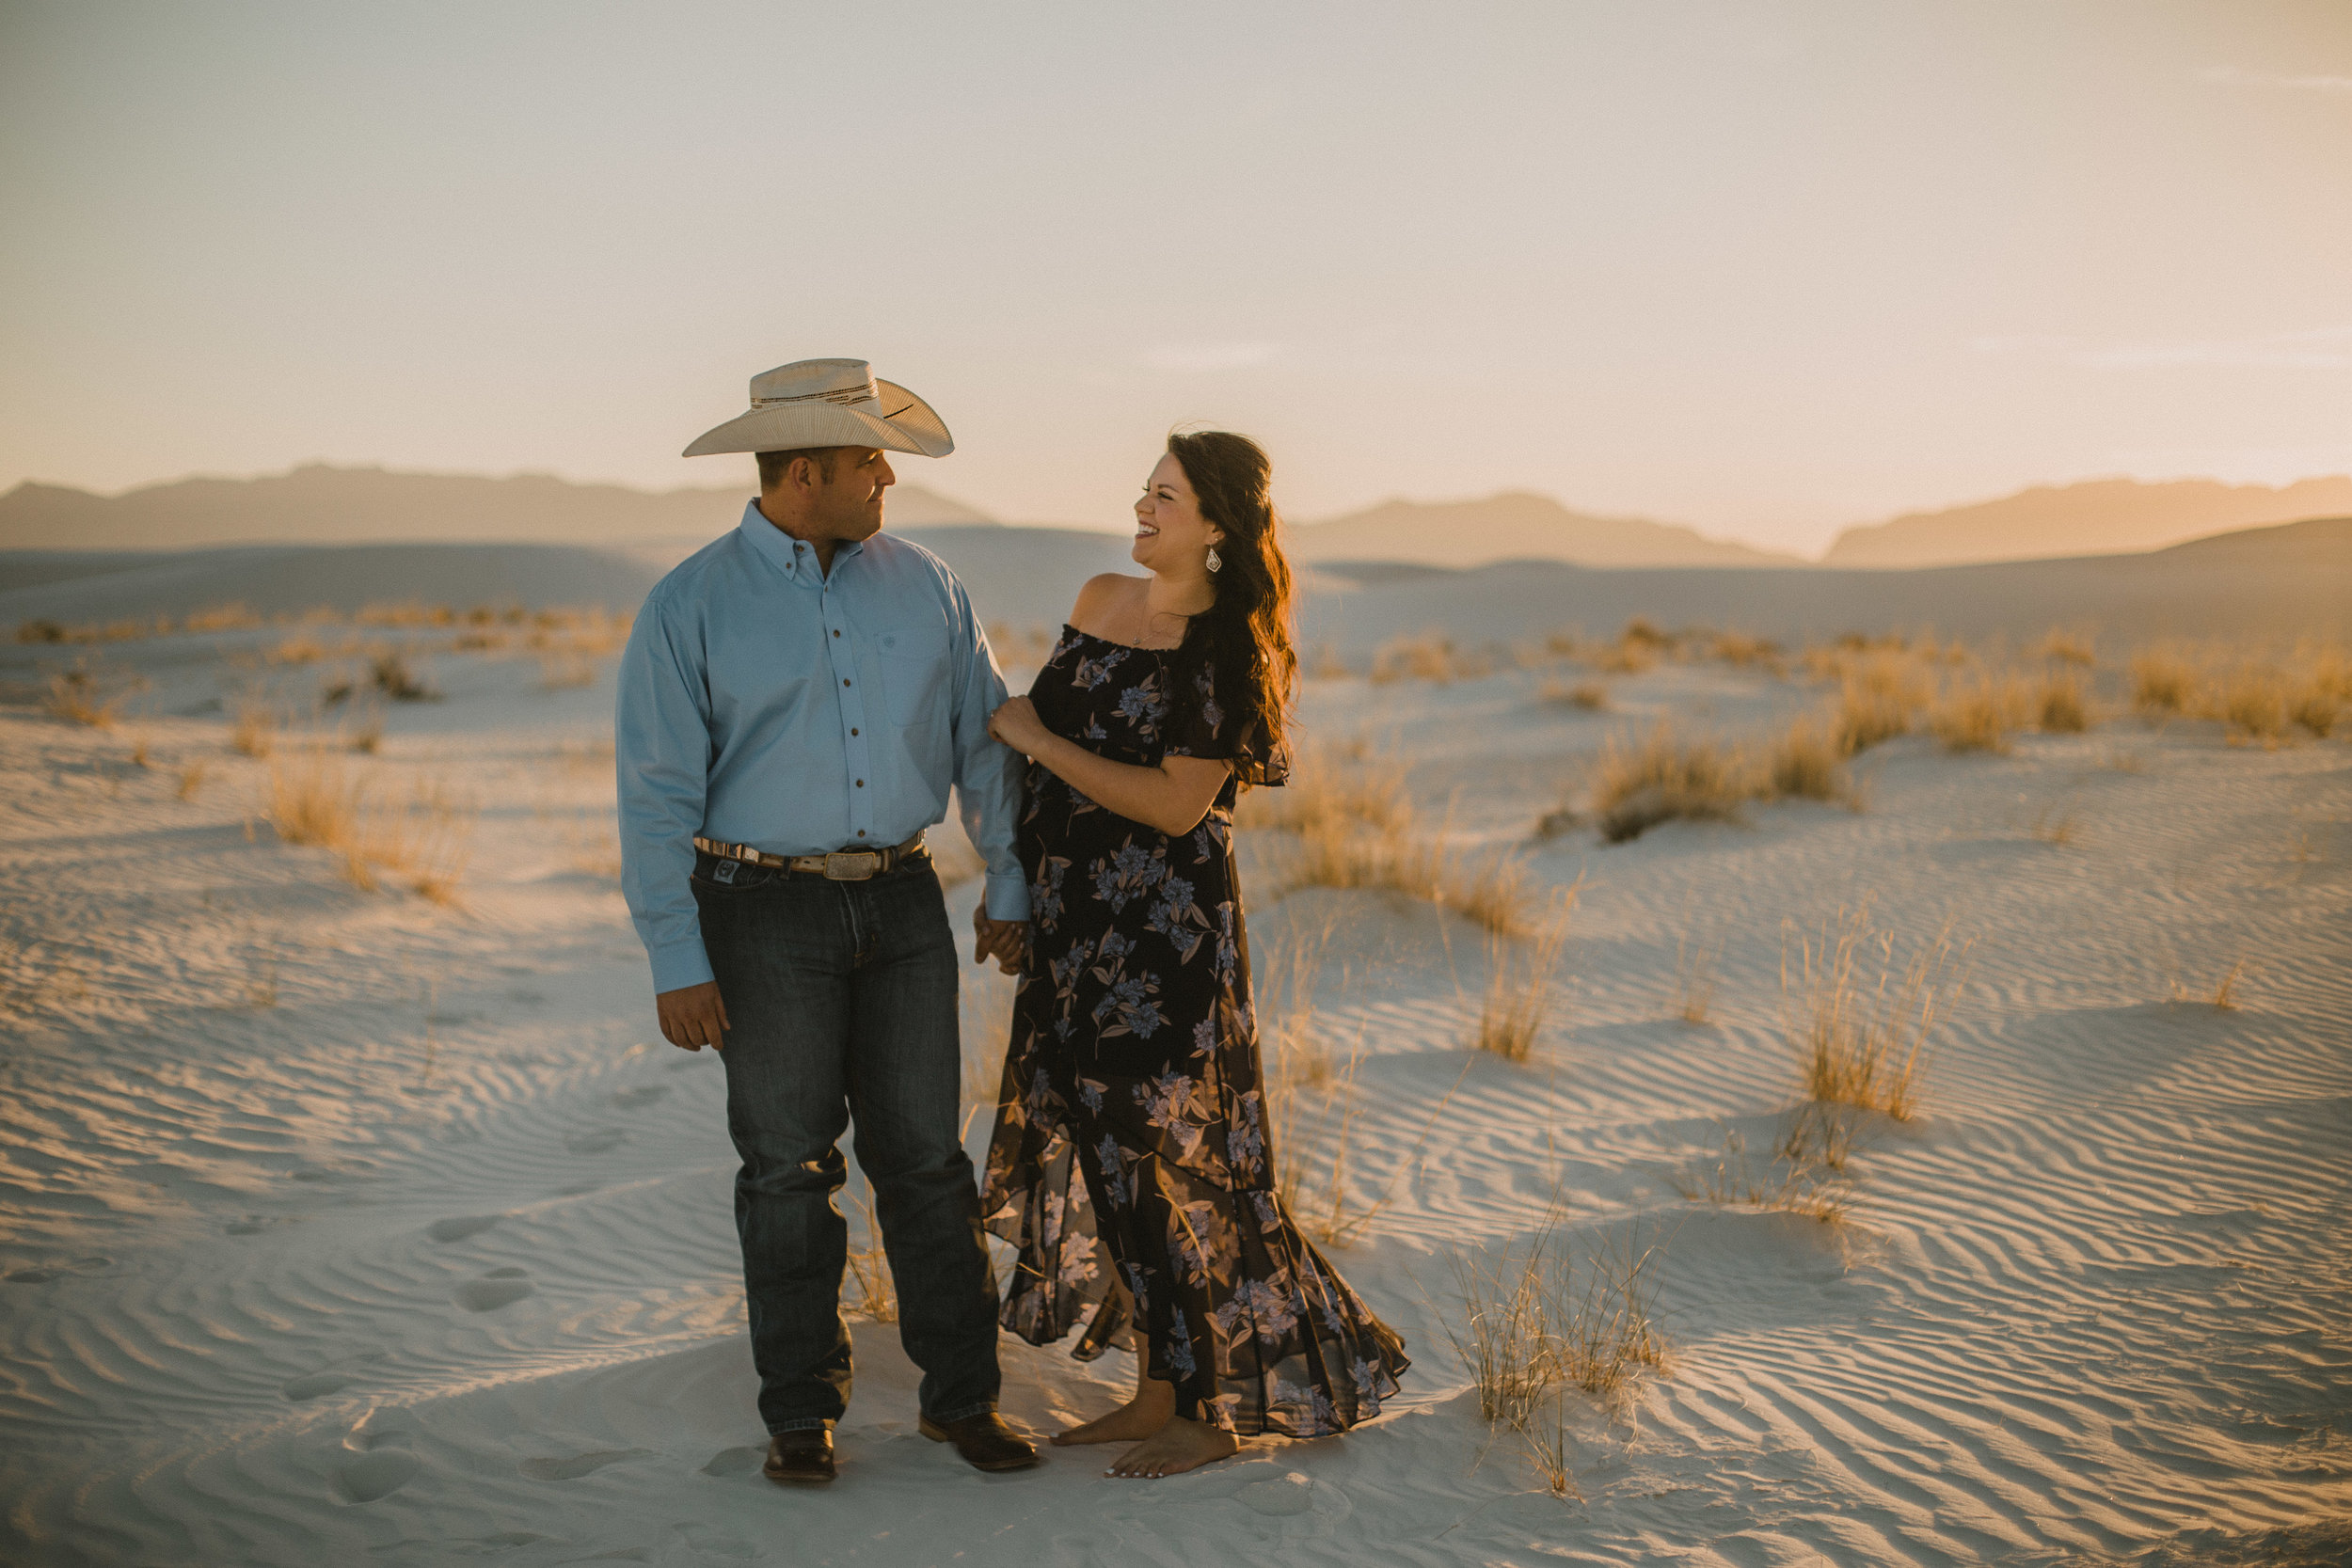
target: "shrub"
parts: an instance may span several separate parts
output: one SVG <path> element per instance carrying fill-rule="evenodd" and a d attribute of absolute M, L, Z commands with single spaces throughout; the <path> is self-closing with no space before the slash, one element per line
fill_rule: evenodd
<path fill-rule="evenodd" d="M 1592 802 L 1601 834 L 1608 843 L 1628 843 L 1650 828 L 1673 819 L 1708 820 L 1736 819 L 1740 802 L 1752 794 L 1747 761 L 1737 750 L 1707 739 L 1683 742 L 1662 722 L 1636 744 L 1613 736 L 1605 744 L 1599 760 Z"/>
<path fill-rule="evenodd" d="M 1855 661 L 1846 668 L 1841 678 L 1836 741 L 1838 752 L 1850 757 L 1882 742 L 1909 733 L 1915 715 L 1931 702 L 1931 690 L 1918 669 L 1900 653 L 1881 651 Z"/>
<path fill-rule="evenodd" d="M 2196 671 L 2186 658 L 2169 649 L 2150 649 L 2135 654 L 2130 666 L 2134 707 L 2153 715 L 2174 715 L 2185 711 L 2196 685 Z"/>
<path fill-rule="evenodd" d="M 1787 945 L 1783 945 L 1782 986 L 1786 1028 L 1806 1099 L 1883 1112 L 1901 1121 L 1915 1117 L 1932 1029 L 1957 997 L 1964 949 L 1954 949 L 1947 927 L 1919 948 L 1899 970 L 1892 938 L 1872 931 L 1867 904 L 1824 925 L 1820 933 L 1799 938 L 1794 973 Z"/>
<path fill-rule="evenodd" d="M 2279 739 L 2285 733 L 2289 721 L 2289 702 L 2284 683 L 2275 671 L 2262 666 L 2241 665 L 2229 673 L 2217 691 L 2218 715 L 2234 734 L 2267 741 Z"/>
<path fill-rule="evenodd" d="M 1947 752 L 1982 751 L 1999 752 L 2009 750 L 2007 732 L 2017 722 L 2023 704 L 2015 678 L 1982 675 L 1956 683 L 1931 714 L 1930 727 Z"/>
<path fill-rule="evenodd" d="M 1837 737 L 1831 721 L 1816 717 L 1801 717 L 1771 742 L 1765 760 L 1765 789 L 1772 798 L 1796 798 L 1828 801 L 1844 798 L 1848 792 Z"/>
<path fill-rule="evenodd" d="M 1588 712 L 1604 710 L 1609 706 L 1607 688 L 1597 681 L 1571 682 L 1549 681 L 1538 691 L 1539 701 L 1549 704 L 1568 705 Z"/>
<path fill-rule="evenodd" d="M 2034 702 L 2036 723 L 2041 730 L 2050 733 L 2082 733 L 2090 727 L 2088 698 L 2080 677 L 2071 672 L 2061 672 L 2044 677 Z"/>

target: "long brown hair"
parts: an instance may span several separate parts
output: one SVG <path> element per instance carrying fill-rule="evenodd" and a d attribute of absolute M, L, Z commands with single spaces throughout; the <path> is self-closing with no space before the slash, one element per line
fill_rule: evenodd
<path fill-rule="evenodd" d="M 1293 643 L 1293 578 L 1278 539 L 1279 518 L 1270 498 L 1271 459 L 1254 441 L 1232 432 L 1170 434 L 1166 450 L 1178 460 L 1198 499 L 1202 518 L 1223 531 L 1214 607 L 1191 619 L 1185 643 L 1204 641 L 1216 657 L 1245 673 L 1238 703 L 1241 736 L 1255 726 L 1262 730 L 1269 760 L 1282 756 L 1297 662 Z"/>

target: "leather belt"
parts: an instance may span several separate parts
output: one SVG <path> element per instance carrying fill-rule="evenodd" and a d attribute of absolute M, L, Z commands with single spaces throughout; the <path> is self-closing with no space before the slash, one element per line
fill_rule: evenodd
<path fill-rule="evenodd" d="M 901 844 L 876 849 L 843 850 L 816 855 L 787 857 L 769 853 L 747 845 L 723 843 L 697 836 L 692 841 L 696 849 L 723 859 L 794 872 L 822 875 L 829 880 L 864 880 L 893 870 L 916 856 L 929 853 L 920 831 Z"/>

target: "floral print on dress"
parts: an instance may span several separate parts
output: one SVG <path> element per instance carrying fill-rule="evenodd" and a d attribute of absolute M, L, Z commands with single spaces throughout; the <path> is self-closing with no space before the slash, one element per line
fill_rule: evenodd
<path fill-rule="evenodd" d="M 989 1227 L 1018 1249 L 1001 1321 L 1032 1344 L 1055 1341 L 1084 1323 L 1074 1354 L 1090 1359 L 1132 1325 L 1152 1374 L 1175 1384 L 1181 1411 L 1240 1434 L 1324 1435 L 1376 1416 L 1408 1365 L 1402 1345 L 1303 1236 L 1274 1191 L 1243 914 L 1231 845 L 1237 783 L 1280 784 L 1287 767 L 1218 700 L 1219 661 L 1201 650 L 1145 650 L 1108 642 L 1067 627 L 1029 693 L 1044 724 L 1116 760 L 1152 767 L 1170 754 L 1228 760 L 1234 770 L 1198 827 L 1172 836 L 1115 814 L 1041 767 L 1029 768 L 1018 844 L 1032 893 L 1031 940 L 1018 986 L 998 1117 L 986 1163 L 983 1207 Z M 1134 1320 L 1109 1285 L 1125 1281 Z"/>

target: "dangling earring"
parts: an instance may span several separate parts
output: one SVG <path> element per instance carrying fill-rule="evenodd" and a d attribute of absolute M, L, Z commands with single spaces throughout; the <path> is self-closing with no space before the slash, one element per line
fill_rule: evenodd
<path fill-rule="evenodd" d="M 1209 548 L 1206 558 L 1206 569 L 1213 574 L 1221 570 L 1222 561 L 1215 546 Z"/>

